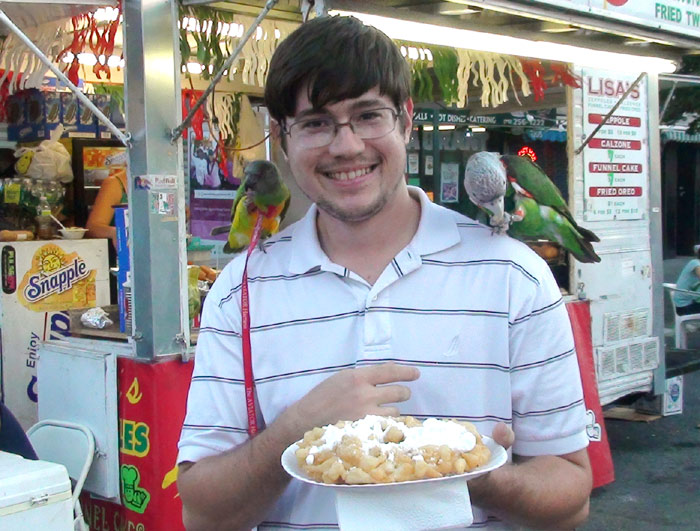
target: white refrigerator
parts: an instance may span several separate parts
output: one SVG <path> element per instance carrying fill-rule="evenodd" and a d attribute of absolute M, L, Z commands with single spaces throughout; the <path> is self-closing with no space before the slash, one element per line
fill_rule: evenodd
<path fill-rule="evenodd" d="M 108 305 L 110 301 L 107 239 L 58 240 L 0 242 L 1 289 L 0 304 L 1 362 L 0 368 L 2 400 L 18 419 L 25 430 L 37 421 L 37 402 L 40 385 L 36 369 L 39 347 L 42 341 L 70 336 L 70 322 L 68 310 Z"/>

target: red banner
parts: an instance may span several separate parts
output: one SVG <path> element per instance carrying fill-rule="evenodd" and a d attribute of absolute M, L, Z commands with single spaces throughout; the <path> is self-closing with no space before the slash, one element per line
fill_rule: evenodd
<path fill-rule="evenodd" d="M 629 116 L 613 115 L 607 120 L 606 125 L 612 126 L 641 127 L 641 118 L 637 117 Z M 588 115 L 588 122 L 592 124 L 598 124 L 602 122 L 604 115 L 592 113 Z"/>
<path fill-rule="evenodd" d="M 589 171 L 592 173 L 642 173 L 642 164 L 630 163 L 619 163 L 597 162 L 589 162 Z"/>
<path fill-rule="evenodd" d="M 589 187 L 589 197 L 642 197 L 642 187 Z"/>
<path fill-rule="evenodd" d="M 576 301 L 566 304 L 571 322 L 581 375 L 585 405 L 587 410 L 588 424 L 586 429 L 589 440 L 588 453 L 591 464 L 593 476 L 593 487 L 595 488 L 605 485 L 614 481 L 614 468 L 606 431 L 598 392 L 593 354 L 591 330 L 590 301 Z"/>
<path fill-rule="evenodd" d="M 120 357 L 118 364 L 120 456 L 120 473 L 122 505 L 112 503 L 83 496 L 81 502 L 86 521 L 93 531 L 184 531 L 182 520 L 182 507 L 176 485 L 177 473 L 176 461 L 178 440 L 185 413 L 187 393 L 194 363 L 183 363 L 179 360 L 156 363 L 145 363 Z"/>
<path fill-rule="evenodd" d="M 602 138 L 594 138 L 589 142 L 588 147 L 595 149 L 610 149 L 633 150 L 641 150 L 641 141 L 637 140 Z"/>

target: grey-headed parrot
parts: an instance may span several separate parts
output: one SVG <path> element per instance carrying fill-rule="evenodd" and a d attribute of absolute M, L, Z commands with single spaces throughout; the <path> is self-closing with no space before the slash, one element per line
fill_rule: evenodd
<path fill-rule="evenodd" d="M 476 219 L 482 222 L 486 221 L 499 233 L 505 233 L 522 241 L 544 240 L 557 243 L 572 254 L 578 260 L 585 263 L 599 262 L 600 258 L 595 252 L 591 243 L 601 241 L 594 233 L 577 225 L 558 189 L 541 168 L 528 157 L 481 152 L 470 157 L 465 170 L 464 185 L 470 200 L 481 210 Z"/>

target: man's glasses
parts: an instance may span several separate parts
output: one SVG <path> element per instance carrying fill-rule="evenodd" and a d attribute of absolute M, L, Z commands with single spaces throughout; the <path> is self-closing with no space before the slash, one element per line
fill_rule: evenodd
<path fill-rule="evenodd" d="M 331 144 L 339 129 L 344 126 L 349 126 L 355 135 L 364 140 L 377 139 L 390 133 L 395 129 L 397 119 L 400 115 L 392 107 L 364 110 L 352 115 L 349 121 L 344 123 L 339 123 L 330 115 L 321 115 L 297 121 L 284 128 L 284 133 L 289 135 L 292 140 L 304 147 L 311 148 L 323 147 Z"/>

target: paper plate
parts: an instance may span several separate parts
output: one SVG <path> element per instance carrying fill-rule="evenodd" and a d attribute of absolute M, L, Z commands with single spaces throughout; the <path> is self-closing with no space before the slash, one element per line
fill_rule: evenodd
<path fill-rule="evenodd" d="M 478 476 L 498 468 L 507 462 L 507 453 L 505 449 L 496 443 L 490 437 L 482 436 L 482 440 L 491 452 L 491 457 L 486 464 L 463 474 L 446 476 L 445 477 L 424 479 L 403 482 L 368 484 L 347 485 L 345 484 L 329 484 L 315 481 L 307 477 L 299 466 L 295 454 L 299 446 L 295 443 L 289 446 L 283 453 L 281 457 L 281 463 L 286 472 L 296 479 L 313 485 L 338 489 L 359 489 L 396 487 L 447 481 L 452 481 L 458 479 L 470 480 Z"/>

